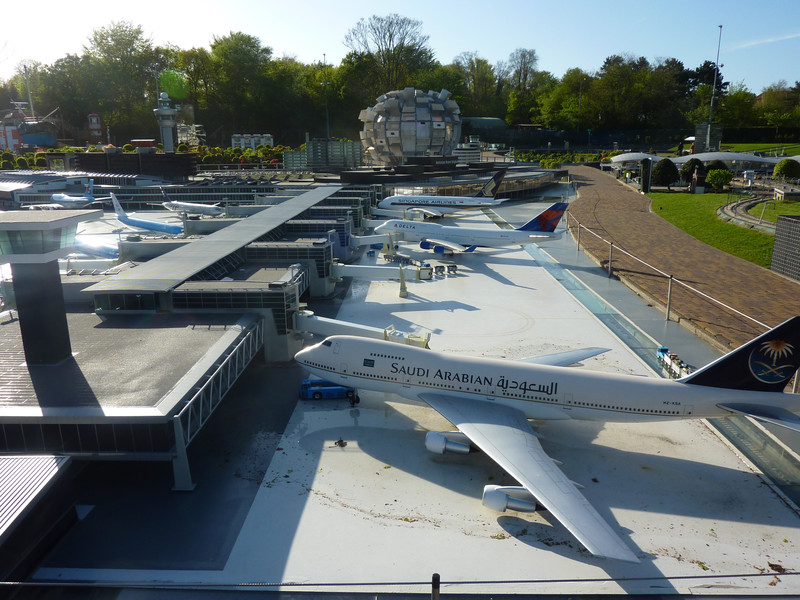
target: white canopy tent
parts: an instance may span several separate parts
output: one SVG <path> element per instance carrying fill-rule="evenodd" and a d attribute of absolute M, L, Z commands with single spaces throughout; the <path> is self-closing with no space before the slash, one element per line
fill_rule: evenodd
<path fill-rule="evenodd" d="M 705 152 L 707 153 L 690 154 L 679 157 L 670 157 L 676 165 L 681 165 L 693 158 L 695 158 L 705 163 L 715 160 L 720 160 L 727 163 L 734 163 L 738 165 L 749 163 L 762 165 L 769 164 L 773 165 L 783 159 L 772 157 L 761 157 L 750 153 L 728 152 Z"/>

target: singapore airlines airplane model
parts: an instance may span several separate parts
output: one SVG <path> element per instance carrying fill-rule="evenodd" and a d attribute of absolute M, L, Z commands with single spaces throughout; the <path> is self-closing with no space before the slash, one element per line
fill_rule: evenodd
<path fill-rule="evenodd" d="M 528 420 L 569 419 L 627 422 L 690 419 L 743 415 L 800 432 L 800 395 L 783 393 L 786 385 L 800 365 L 800 317 L 794 317 L 688 376 L 675 380 L 640 377 L 563 368 L 581 359 L 575 352 L 521 361 L 463 357 L 395 343 L 350 336 L 332 336 L 297 353 L 295 359 L 312 373 L 330 381 L 351 387 L 392 393 L 427 403 L 458 428 L 458 432 L 428 432 L 425 447 L 434 452 L 469 453 L 470 443 L 480 448 L 520 483 L 521 487 L 485 486 L 482 503 L 496 510 L 536 511 L 538 502 L 560 521 L 589 551 L 600 557 L 639 562 L 635 554 L 544 452 Z M 584 358 L 603 350 L 593 349 Z"/>
<path fill-rule="evenodd" d="M 517 229 L 503 229 L 447 226 L 431 223 L 393 219 L 375 227 L 374 232 L 380 234 L 401 234 L 404 241 L 419 241 L 420 248 L 432 250 L 436 253 L 455 252 L 472 252 L 479 247 L 491 247 L 495 248 L 543 242 L 561 237 L 563 232 L 554 232 L 567 207 L 568 203 L 558 202 L 553 205 Z"/>
<path fill-rule="evenodd" d="M 217 217 L 223 215 L 223 208 L 215 204 L 203 204 L 171 200 L 162 187 L 160 190 L 165 201 L 160 204 L 170 211 L 186 213 L 187 215 L 192 214 L 203 215 Z"/>
<path fill-rule="evenodd" d="M 505 168 L 498 171 L 481 189 L 475 196 L 468 197 L 460 196 L 405 195 L 395 195 L 382 199 L 378 204 L 378 208 L 397 210 L 415 210 L 431 217 L 440 217 L 446 214 L 464 210 L 495 206 L 504 201 L 495 199 L 506 173 Z"/>

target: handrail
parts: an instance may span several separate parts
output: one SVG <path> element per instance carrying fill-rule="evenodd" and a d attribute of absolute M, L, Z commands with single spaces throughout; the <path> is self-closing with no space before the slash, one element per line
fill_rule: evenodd
<path fill-rule="evenodd" d="M 696 294 L 705 299 L 710 301 L 727 310 L 756 324 L 761 327 L 766 331 L 771 327 L 746 314 L 682 281 L 615 245 L 587 227 L 581 224 L 579 220 L 571 213 L 567 212 L 567 229 L 570 229 L 569 221 L 570 217 L 579 230 L 576 239 L 577 246 L 580 251 L 580 240 L 581 230 L 584 230 L 594 236 L 599 240 L 608 245 L 610 252 L 613 251 L 621 252 L 629 257 L 645 266 L 669 280 L 669 283 L 676 283 L 691 292 Z M 665 307 L 666 311 L 666 316 L 665 320 L 669 320 L 671 305 L 671 294 L 668 294 L 668 299 Z M 611 276 L 611 262 L 609 259 L 609 276 Z"/>

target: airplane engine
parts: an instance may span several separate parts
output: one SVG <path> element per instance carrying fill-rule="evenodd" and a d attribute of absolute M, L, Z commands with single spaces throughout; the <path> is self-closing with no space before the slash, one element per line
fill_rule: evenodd
<path fill-rule="evenodd" d="M 418 242 L 421 249 L 431 250 L 437 254 L 452 254 L 452 250 L 449 248 L 431 242 L 426 240 Z"/>
<path fill-rule="evenodd" d="M 535 512 L 543 508 L 538 504 L 535 497 L 527 490 L 523 487 L 519 486 L 506 486 L 488 485 L 484 487 L 482 501 L 483 505 L 493 510 L 500 512 L 504 512 L 507 510 L 512 510 L 520 512 Z"/>
<path fill-rule="evenodd" d="M 431 432 L 426 433 L 425 445 L 427 450 L 435 454 L 443 454 L 446 452 L 460 454 L 469 454 L 472 450 L 471 443 L 468 437 L 460 432 Z"/>

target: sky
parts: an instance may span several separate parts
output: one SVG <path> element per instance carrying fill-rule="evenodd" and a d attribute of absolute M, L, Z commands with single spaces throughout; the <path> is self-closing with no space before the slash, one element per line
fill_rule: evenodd
<path fill-rule="evenodd" d="M 475 52 L 493 64 L 505 60 L 517 48 L 534 49 L 539 57 L 538 68 L 559 77 L 575 66 L 591 73 L 601 68 L 605 58 L 614 54 L 642 56 L 652 62 L 666 58 L 680 59 L 686 68 L 695 68 L 707 60 L 715 62 L 718 46 L 722 77 L 731 84 L 742 83 L 754 94 L 784 79 L 791 87 L 800 77 L 800 0 L 772 0 L 762 3 L 740 0 L 685 0 L 628 2 L 587 0 L 462 0 L 458 2 L 410 0 L 394 3 L 345 0 L 220 0 L 110 2 L 106 0 L 38 0 L 37 5 L 38 22 L 25 18 L 4 21 L 0 38 L 0 79 L 10 79 L 23 61 L 33 60 L 48 65 L 68 54 L 81 54 L 93 30 L 121 20 L 140 26 L 155 45 L 172 44 L 180 48 L 209 47 L 214 38 L 239 31 L 256 37 L 278 57 L 289 56 L 307 64 L 325 61 L 336 66 L 349 51 L 343 43 L 346 33 L 362 19 L 396 13 L 422 22 L 422 31 L 437 59 L 446 65 L 462 52 Z"/>

